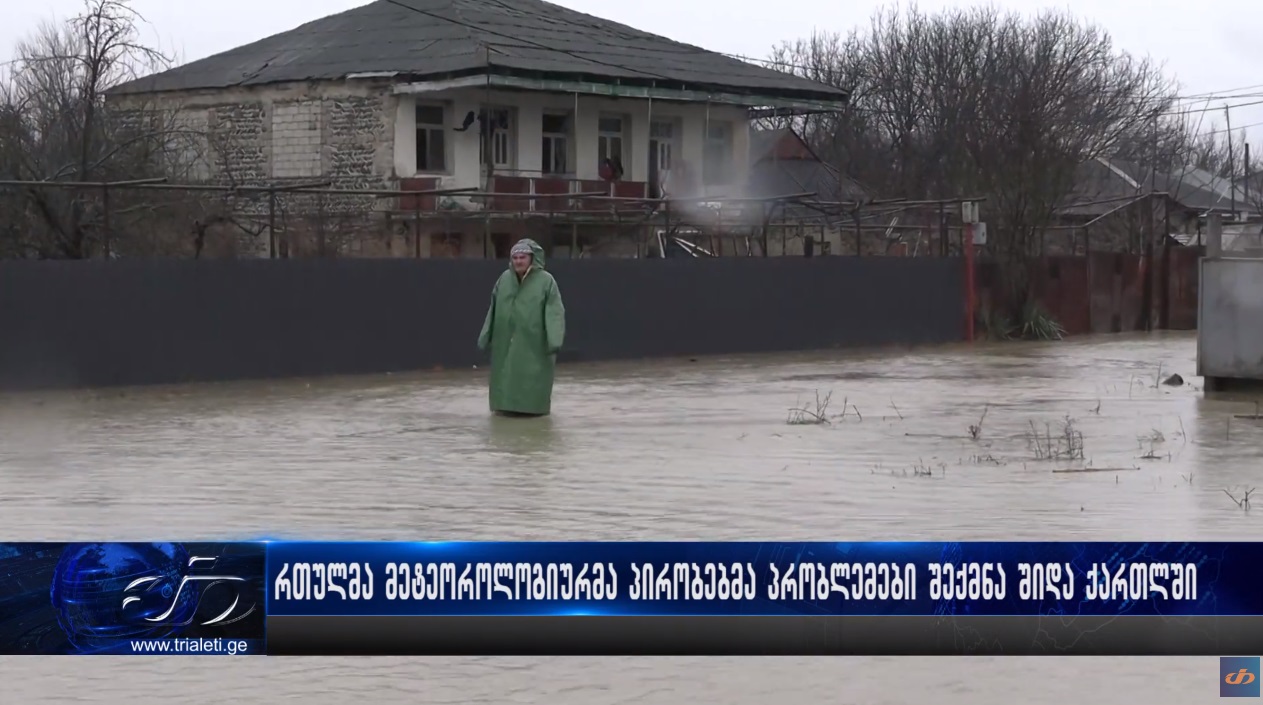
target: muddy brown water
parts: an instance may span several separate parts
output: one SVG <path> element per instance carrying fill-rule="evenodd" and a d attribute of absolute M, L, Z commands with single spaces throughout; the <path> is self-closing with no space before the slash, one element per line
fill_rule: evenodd
<path fill-rule="evenodd" d="M 5 540 L 305 538 L 309 539 L 762 540 L 1263 540 L 1263 507 L 1246 514 L 1227 495 L 1263 483 L 1263 423 L 1232 418 L 1255 410 L 1253 397 L 1204 398 L 1195 370 L 1195 337 L 1186 333 L 1074 339 L 1066 342 L 570 366 L 561 369 L 550 419 L 502 419 L 488 416 L 483 371 L 10 396 L 0 399 L 0 536 Z M 1208 658 L 1009 658 L 865 659 L 725 658 L 159 659 L 0 659 L 6 702 L 132 703 L 211 700 L 408 703 L 824 703 L 1186 703 L 1217 701 L 1217 663 Z M 1038 461 L 1031 428 L 1064 454 L 1066 416 L 1082 438 L 1082 459 Z M 816 395 L 829 395 L 828 424 L 788 425 L 791 407 L 817 408 Z M 1172 372 L 1186 377 L 1182 388 L 1156 384 Z"/>

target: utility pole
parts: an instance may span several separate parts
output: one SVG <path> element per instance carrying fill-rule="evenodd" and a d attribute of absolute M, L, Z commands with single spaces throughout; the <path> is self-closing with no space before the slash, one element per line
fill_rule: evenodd
<path fill-rule="evenodd" d="M 1243 190 L 1246 203 L 1245 206 L 1249 210 L 1251 201 L 1250 196 L 1251 160 L 1250 144 L 1248 142 L 1244 144 L 1243 184 Z"/>
<path fill-rule="evenodd" d="M 1149 331 L 1153 329 L 1154 269 L 1154 257 L 1156 234 L 1156 171 L 1158 164 L 1158 119 L 1155 114 L 1152 121 L 1152 131 L 1150 181 L 1150 189 L 1146 204 L 1147 236 L 1141 249 L 1143 280 L 1142 302 L 1144 313 L 1142 330 Z"/>
<path fill-rule="evenodd" d="M 1231 123 L 1230 108 L 1226 103 L 1224 107 L 1226 118 L 1228 139 L 1229 159 L 1230 186 L 1231 208 L 1231 217 L 1235 220 L 1236 216 L 1235 187 L 1235 165 Z"/>
<path fill-rule="evenodd" d="M 1151 254 L 1151 249 L 1156 237 L 1155 217 L 1156 171 L 1159 160 L 1159 145 L 1158 118 L 1156 114 L 1152 120 L 1150 184 L 1149 198 L 1147 199 L 1148 215 L 1147 223 L 1148 229 L 1146 244 L 1141 250 L 1146 254 Z"/>

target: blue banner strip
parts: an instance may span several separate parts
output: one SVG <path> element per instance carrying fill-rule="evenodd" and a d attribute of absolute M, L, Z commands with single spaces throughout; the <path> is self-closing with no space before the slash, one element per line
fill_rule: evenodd
<path fill-rule="evenodd" d="M 265 652 L 268 617 L 525 616 L 1263 616 L 1263 543 L 775 543 L 458 543 L 239 542 L 235 543 L 80 543 L 0 544 L 0 654 L 150 653 L 239 655 Z"/>
<path fill-rule="evenodd" d="M 269 616 L 536 615 L 630 615 L 683 616 L 722 615 L 890 615 L 1087 615 L 1190 616 L 1263 615 L 1263 543 L 389 543 L 282 543 L 268 544 L 268 612 Z"/>

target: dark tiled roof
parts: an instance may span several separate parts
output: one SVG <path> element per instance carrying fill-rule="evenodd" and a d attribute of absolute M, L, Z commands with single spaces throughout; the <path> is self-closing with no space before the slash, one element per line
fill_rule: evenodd
<path fill-rule="evenodd" d="M 1095 160 L 1080 166 L 1075 191 L 1059 211 L 1065 215 L 1098 216 L 1124 206 L 1129 198 L 1138 198 L 1152 191 L 1165 192 L 1179 205 L 1194 211 L 1231 211 L 1233 203 L 1233 187 L 1230 180 L 1214 176 L 1203 170 L 1191 167 L 1174 173 L 1153 172 L 1134 163 L 1116 160 L 1106 162 Z M 1239 184 L 1236 188 L 1236 210 L 1240 212 L 1253 210 L 1253 206 L 1248 204 L 1243 190 Z"/>
<path fill-rule="evenodd" d="M 1108 165 L 1097 160 L 1091 160 L 1079 166 L 1076 172 L 1074 192 L 1065 200 L 1059 212 L 1063 214 L 1088 217 L 1102 215 L 1141 195 L 1134 186 L 1114 171 Z"/>
<path fill-rule="evenodd" d="M 771 130 L 753 130 L 750 134 L 750 166 L 747 191 L 747 196 L 768 198 L 805 193 L 816 194 L 804 200 L 829 202 L 866 200 L 869 194 L 856 182 L 843 174 L 836 168 L 821 161 L 804 141 L 803 146 L 813 159 L 777 159 L 774 155 L 776 147 L 787 138 L 801 139 L 790 129 Z M 810 215 L 818 211 L 800 203 L 786 205 L 786 215 Z"/>
<path fill-rule="evenodd" d="M 663 87 L 717 88 L 782 97 L 841 101 L 847 98 L 845 91 L 698 48 L 539 0 L 381 0 L 306 24 L 298 28 L 122 86 L 115 91 L 124 93 L 223 88 L 309 80 L 337 80 L 356 73 L 391 73 L 418 78 L 498 72 L 512 72 L 638 83 L 654 82 Z"/>
<path fill-rule="evenodd" d="M 1159 189 L 1164 189 L 1178 202 L 1191 209 L 1202 210 L 1230 211 L 1234 208 L 1239 212 L 1255 209 L 1248 203 L 1244 192 L 1239 183 L 1234 186 L 1232 180 L 1214 175 L 1204 170 L 1190 167 L 1172 174 L 1157 174 L 1156 179 Z"/>

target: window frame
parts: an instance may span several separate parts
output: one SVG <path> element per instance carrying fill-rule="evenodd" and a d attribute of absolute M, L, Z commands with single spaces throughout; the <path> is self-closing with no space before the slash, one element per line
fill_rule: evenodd
<path fill-rule="evenodd" d="M 541 173 L 548 176 L 557 177 L 571 177 L 575 174 L 573 162 L 573 114 L 568 111 L 555 111 L 545 110 L 541 122 Z M 545 126 L 545 122 L 550 118 L 560 118 L 568 129 L 560 131 L 549 130 Z M 563 169 L 556 170 L 556 147 L 559 143 L 563 149 Z M 552 158 L 546 160 L 546 154 Z"/>
<path fill-rule="evenodd" d="M 489 166 L 496 171 L 517 171 L 517 129 L 518 121 L 515 109 L 511 106 L 499 105 L 484 105 L 481 109 L 486 116 L 489 122 L 494 113 L 501 112 L 505 114 L 507 127 L 502 130 L 498 130 L 490 125 L 479 127 L 484 130 L 491 136 L 481 135 L 479 141 L 479 158 L 480 168 L 485 171 Z M 506 159 L 504 163 L 495 163 L 495 153 L 499 145 L 496 139 L 497 135 L 504 135 L 504 147 Z M 487 149 L 491 151 L 490 155 L 486 154 Z"/>
<path fill-rule="evenodd" d="M 625 116 L 608 114 L 602 114 L 598 116 L 597 133 L 597 144 L 598 166 L 609 157 L 609 147 L 617 140 L 619 162 L 623 165 L 625 171 L 628 167 L 627 161 L 628 151 L 628 120 Z M 617 120 L 620 128 L 616 131 L 605 129 L 604 123 L 608 120 Z"/>
<path fill-rule="evenodd" d="M 449 141 L 446 134 L 448 125 L 449 107 L 443 103 L 416 102 L 413 109 L 414 125 L 414 173 L 419 174 L 450 174 L 450 162 Z M 425 153 L 433 157 L 430 140 L 432 134 L 436 132 L 441 136 L 441 144 L 438 153 L 443 163 L 437 169 L 428 164 L 428 159 L 422 160 L 422 132 L 426 132 Z M 442 122 L 421 121 L 422 110 L 438 110 Z"/>
<path fill-rule="evenodd" d="M 734 180 L 735 125 L 730 121 L 721 121 L 713 120 L 704 126 L 703 143 L 703 165 L 705 182 L 716 185 L 730 185 Z M 714 137 L 712 131 L 717 126 L 724 132 L 722 137 Z M 715 154 L 719 154 L 719 163 L 714 162 Z"/>

